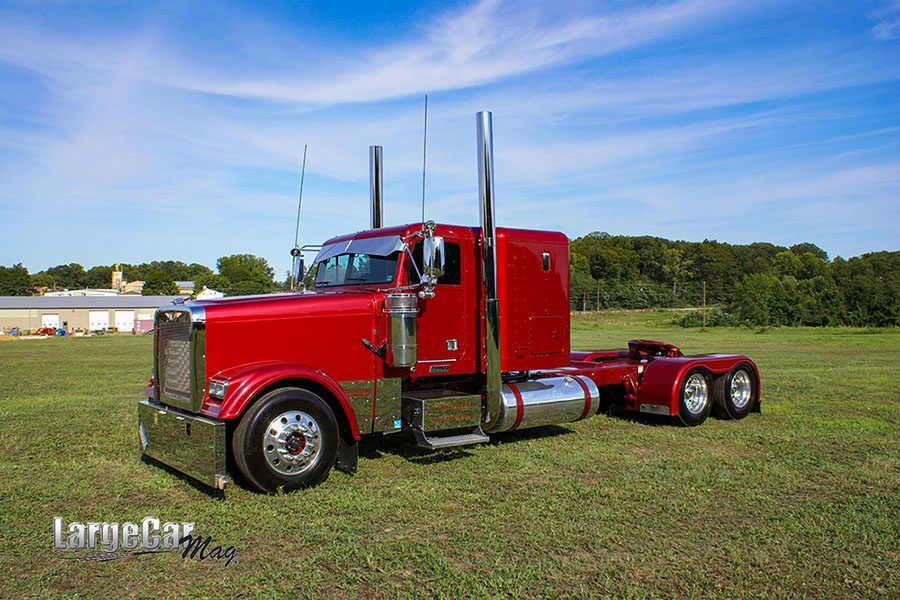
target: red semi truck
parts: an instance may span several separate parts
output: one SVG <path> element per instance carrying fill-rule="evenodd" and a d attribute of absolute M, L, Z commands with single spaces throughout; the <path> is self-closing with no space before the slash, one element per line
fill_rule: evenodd
<path fill-rule="evenodd" d="M 483 111 L 476 116 L 481 227 L 427 223 L 381 228 L 380 153 L 372 151 L 372 229 L 327 240 L 311 266 L 312 291 L 189 302 L 160 308 L 155 315 L 154 369 L 146 399 L 139 402 L 139 435 L 144 454 L 210 486 L 225 489 L 228 468 L 235 468 L 250 485 L 266 493 L 308 486 L 324 481 L 333 467 L 355 473 L 358 444 L 365 438 L 410 431 L 419 445 L 432 449 L 481 443 L 511 430 L 584 420 L 618 399 L 628 411 L 661 415 L 687 427 L 701 424 L 713 410 L 723 418 L 739 419 L 760 408 L 759 372 L 747 356 L 715 354 L 685 356 L 672 344 L 634 339 L 624 351 L 570 351 L 569 257 L 567 236 L 554 232 L 495 227 L 491 114 Z"/>

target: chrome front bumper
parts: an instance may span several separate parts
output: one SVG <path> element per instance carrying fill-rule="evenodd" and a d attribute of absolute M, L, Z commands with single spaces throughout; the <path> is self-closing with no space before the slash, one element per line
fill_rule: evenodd
<path fill-rule="evenodd" d="M 226 462 L 226 430 L 224 422 L 175 410 L 146 399 L 138 402 L 139 434 L 141 447 L 144 454 L 182 473 L 216 489 L 224 489 L 227 483 Z"/>

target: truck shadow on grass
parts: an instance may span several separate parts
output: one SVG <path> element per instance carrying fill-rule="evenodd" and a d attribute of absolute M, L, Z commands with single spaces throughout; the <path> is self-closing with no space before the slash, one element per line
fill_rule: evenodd
<path fill-rule="evenodd" d="M 176 477 L 195 490 L 201 492 L 212 499 L 219 501 L 225 501 L 225 492 L 221 490 L 215 489 L 188 476 L 170 467 L 166 464 L 144 455 L 140 457 L 142 463 L 156 468 L 160 468 L 167 473 Z M 232 477 L 232 472 L 229 466 L 229 477 Z M 247 485 L 243 486 L 250 489 Z"/>
<path fill-rule="evenodd" d="M 366 440 L 359 445 L 359 457 L 368 460 L 375 460 L 384 455 L 391 455 L 399 457 L 415 464 L 431 464 L 447 462 L 464 459 L 473 455 L 472 450 L 478 446 L 462 446 L 433 450 L 418 446 L 410 436 L 399 434 L 373 440 Z M 531 439 L 550 438 L 577 433 L 572 430 L 560 425 L 548 425 L 524 430 L 492 435 L 490 441 L 479 446 L 495 446 L 527 441 Z"/>
<path fill-rule="evenodd" d="M 530 440 L 549 439 L 570 435 L 578 435 L 578 432 L 564 425 L 548 425 L 490 435 L 490 441 L 478 446 L 462 446 L 433 450 L 418 446 L 412 437 L 401 433 L 363 440 L 358 446 L 359 458 L 365 460 L 377 460 L 387 455 L 399 457 L 414 464 L 421 465 L 435 464 L 463 460 L 475 455 L 473 451 L 479 447 L 493 447 L 509 445 L 511 450 L 518 443 L 524 443 Z M 629 412 L 621 405 L 614 404 L 602 408 L 595 416 L 605 416 L 613 419 L 632 422 L 651 427 L 674 427 L 668 417 Z M 154 459 L 145 455 L 140 457 L 142 463 L 161 469 L 180 480 L 184 484 L 216 501 L 224 501 L 227 495 L 224 491 L 214 489 Z M 228 472 L 230 480 L 229 487 L 236 486 L 250 492 L 263 495 L 241 477 L 233 462 L 233 458 L 229 456 Z"/>
<path fill-rule="evenodd" d="M 596 416 L 605 416 L 609 418 L 621 421 L 625 421 L 653 427 L 674 427 L 670 417 L 666 416 L 628 411 L 623 404 L 616 403 L 610 406 L 602 407 L 598 412 Z"/>

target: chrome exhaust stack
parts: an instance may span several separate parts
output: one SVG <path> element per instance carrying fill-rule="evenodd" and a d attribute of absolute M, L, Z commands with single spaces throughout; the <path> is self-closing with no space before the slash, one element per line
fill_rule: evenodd
<path fill-rule="evenodd" d="M 501 377 L 499 323 L 499 311 L 497 293 L 496 254 L 496 237 L 494 195 L 494 174 L 492 128 L 492 114 L 488 111 L 480 111 L 476 115 L 477 150 L 482 257 L 485 297 L 485 359 L 484 363 L 485 375 L 485 409 L 483 417 L 483 429 L 489 431 L 497 425 L 501 415 Z"/>
<path fill-rule="evenodd" d="M 383 227 L 383 187 L 382 146 L 378 145 L 371 145 L 369 149 L 370 183 L 370 229 L 377 229 Z"/>

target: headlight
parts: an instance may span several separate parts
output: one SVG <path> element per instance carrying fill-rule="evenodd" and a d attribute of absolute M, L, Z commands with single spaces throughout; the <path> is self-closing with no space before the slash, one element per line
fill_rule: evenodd
<path fill-rule="evenodd" d="M 228 380 L 214 379 L 214 378 L 209 380 L 209 396 L 215 398 L 224 399 L 229 382 Z"/>

